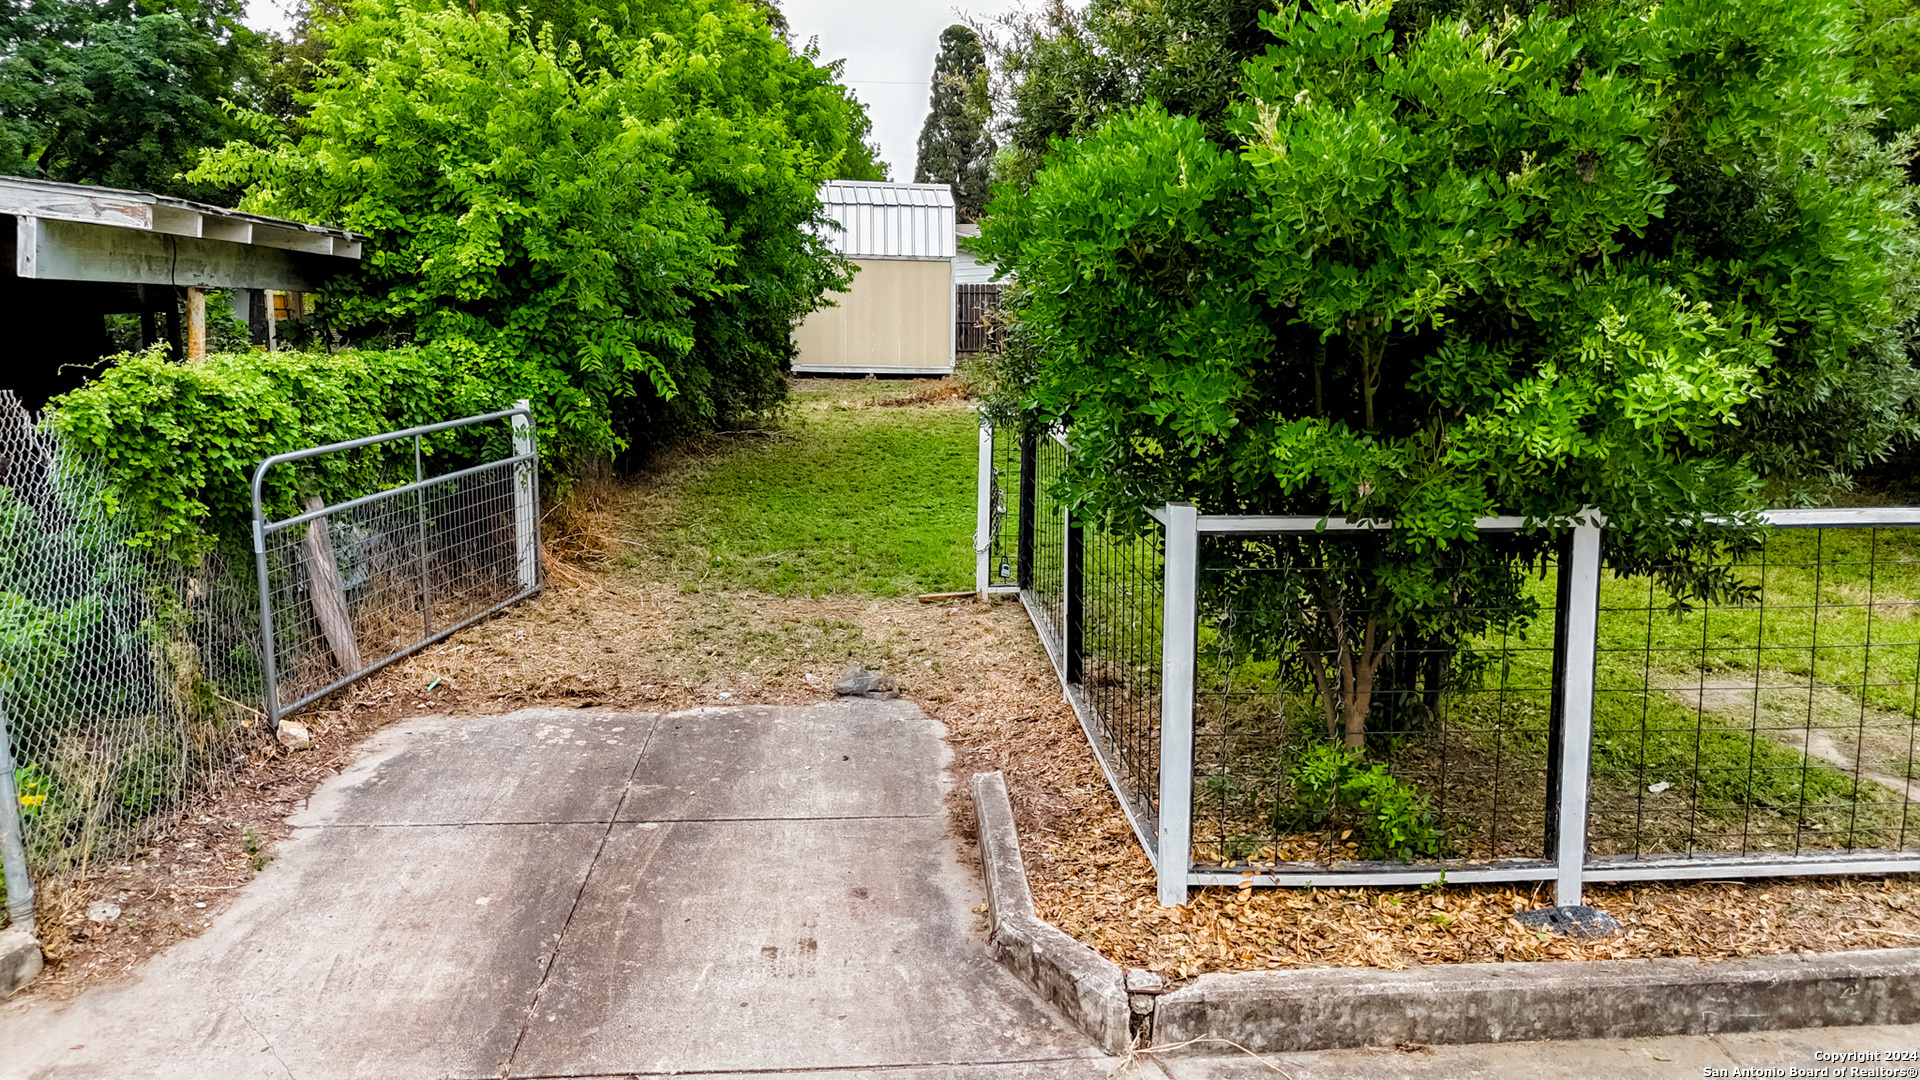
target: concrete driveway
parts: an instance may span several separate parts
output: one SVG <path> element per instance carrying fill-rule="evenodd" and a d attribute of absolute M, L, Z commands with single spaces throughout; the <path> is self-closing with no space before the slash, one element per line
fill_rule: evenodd
<path fill-rule="evenodd" d="M 412 720 L 375 737 L 360 762 L 318 790 L 279 856 L 205 934 L 150 962 L 136 982 L 93 990 L 62 1010 L 35 1009 L 0 1021 L 0 1077 L 592 1077 L 828 1070 L 859 1076 L 972 1079 L 1105 1076 L 1111 1063 L 986 957 L 978 876 L 961 865 L 944 810 L 942 730 L 909 703 L 849 700 L 802 708 L 742 707 L 656 716 L 568 710 Z"/>

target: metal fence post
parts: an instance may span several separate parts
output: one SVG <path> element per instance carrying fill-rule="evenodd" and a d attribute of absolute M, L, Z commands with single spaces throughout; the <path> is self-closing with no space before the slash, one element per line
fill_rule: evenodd
<path fill-rule="evenodd" d="M 976 570 L 976 590 L 981 600 L 987 599 L 990 582 L 990 562 L 994 538 L 992 532 L 993 458 L 994 432 L 990 423 L 983 416 L 979 429 L 976 504 L 977 527 L 975 538 Z"/>
<path fill-rule="evenodd" d="M 1037 502 L 1038 431 L 1024 429 L 1020 436 L 1020 469 L 1016 552 L 1017 564 L 1017 585 L 1021 591 L 1031 591 L 1034 586 L 1035 513 Z"/>
<path fill-rule="evenodd" d="M 1166 507 L 1165 572 L 1162 636 L 1161 716 L 1158 824 L 1156 846 L 1157 893 L 1162 907 L 1186 904 L 1190 869 L 1193 760 L 1193 720 L 1197 619 L 1198 513 L 1193 504 L 1170 504 Z"/>
<path fill-rule="evenodd" d="M 4 707 L 0 707 L 0 870 L 6 885 L 8 914 L 12 924 L 32 936 L 35 928 L 35 891 L 27 869 L 19 796 L 15 780 L 15 763 L 11 753 L 10 734 Z"/>
<path fill-rule="evenodd" d="M 537 463 L 527 462 L 516 466 L 514 498 L 516 563 L 519 587 L 524 590 L 534 588 L 538 582 L 538 548 Z M 514 403 L 514 408 L 528 411 L 513 416 L 511 421 L 515 457 L 533 455 L 537 450 L 529 399 L 522 399 Z"/>
<path fill-rule="evenodd" d="M 261 647 L 260 657 L 263 671 L 263 707 L 266 714 L 268 732 L 278 732 L 281 716 L 275 631 L 269 569 L 265 541 L 265 516 L 263 496 L 263 482 L 268 466 L 263 462 L 256 470 L 252 483 L 253 541 L 260 609 Z"/>
<path fill-rule="evenodd" d="M 1067 510 L 1065 529 L 1063 612 L 1064 659 L 1066 671 L 1062 674 L 1067 683 L 1078 685 L 1083 681 L 1083 642 L 1085 601 L 1084 542 L 1083 529 L 1075 521 L 1071 510 Z"/>
<path fill-rule="evenodd" d="M 1595 524 L 1576 525 L 1564 550 L 1559 593 L 1561 633 L 1557 634 L 1555 755 L 1550 813 L 1554 827 L 1548 838 L 1557 867 L 1556 904 L 1573 905 L 1581 903 L 1586 844 L 1601 569 L 1601 529 Z"/>
<path fill-rule="evenodd" d="M 414 465 L 418 523 L 417 544 L 420 578 L 419 584 L 424 637 L 432 637 L 432 612 L 431 569 L 428 538 L 429 528 L 426 491 L 424 487 L 424 470 L 422 438 L 419 434 L 413 437 Z"/>

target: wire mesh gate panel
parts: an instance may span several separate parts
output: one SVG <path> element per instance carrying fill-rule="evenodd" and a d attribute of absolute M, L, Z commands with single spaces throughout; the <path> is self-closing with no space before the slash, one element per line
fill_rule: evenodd
<path fill-rule="evenodd" d="M 249 568 L 214 552 L 186 563 L 160 558 L 130 544 L 135 530 L 128 519 L 107 514 L 105 472 L 37 424 L 11 394 L 0 390 L 0 845 L 6 852 L 7 908 L 13 922 L 31 924 L 35 878 L 45 879 L 127 846 L 181 805 L 189 792 L 214 785 L 245 759 L 248 731 L 262 731 L 257 712 L 240 703 L 259 699 L 258 617 Z"/>
<path fill-rule="evenodd" d="M 270 457 L 257 468 L 253 479 L 255 550 L 264 651 L 265 703 L 270 723 L 357 679 L 538 591 L 540 575 L 537 522 L 538 458 L 531 411 L 524 401 L 508 410 Z M 314 497 L 296 498 L 297 512 L 273 521 L 266 510 L 269 491 L 298 492 L 320 476 L 359 476 L 375 491 L 329 505 Z"/>
<path fill-rule="evenodd" d="M 1162 902 L 1179 903 L 1194 884 L 1347 885 L 1553 880 L 1560 903 L 1577 902 L 1584 881 L 1920 871 L 1920 509 L 1775 511 L 1765 543 L 1725 566 L 1736 585 L 1720 603 L 1677 606 L 1654 576 L 1615 569 L 1603 557 L 1604 528 L 1589 521 L 1550 536 L 1513 517 L 1480 521 L 1482 562 L 1452 572 L 1457 603 L 1427 612 L 1420 629 L 1368 642 L 1368 607 L 1330 587 L 1346 557 L 1380 541 L 1372 527 L 1304 518 L 1205 516 L 1180 505 L 1154 511 L 1159 532 L 1074 521 L 1058 499 L 1067 450 L 1064 438 L 1043 435 L 1023 447 L 1015 546 L 1020 594 L 1114 790 L 1160 875 Z"/>

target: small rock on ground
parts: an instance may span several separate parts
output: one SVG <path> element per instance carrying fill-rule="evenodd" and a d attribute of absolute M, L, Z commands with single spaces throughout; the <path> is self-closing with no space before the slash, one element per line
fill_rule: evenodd
<path fill-rule="evenodd" d="M 838 696 L 854 696 L 885 700 L 890 700 L 899 697 L 899 686 L 895 677 L 856 666 L 845 670 L 834 689 Z"/>

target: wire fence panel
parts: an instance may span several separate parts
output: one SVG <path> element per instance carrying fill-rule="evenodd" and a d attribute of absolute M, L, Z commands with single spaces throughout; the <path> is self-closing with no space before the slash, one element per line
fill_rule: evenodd
<path fill-rule="evenodd" d="M 1013 431 L 989 426 L 983 427 L 986 446 L 980 481 L 982 485 L 981 502 L 982 506 L 981 537 L 976 540 L 984 556 L 984 572 L 980 575 L 979 588 L 990 592 L 1013 592 L 1019 589 L 1018 562 L 1020 515 L 1018 506 L 1021 470 L 1020 440 Z"/>
<path fill-rule="evenodd" d="M 263 461 L 255 476 L 256 549 L 263 621 L 271 630 L 273 647 L 267 659 L 267 712 L 275 725 L 281 716 L 539 590 L 538 547 L 532 521 L 537 500 L 537 462 L 529 414 L 524 408 L 285 455 Z M 301 501 L 302 512 L 277 521 L 268 520 L 263 495 L 269 478 L 299 489 L 302 475 L 318 475 L 330 470 L 385 479 L 399 484 L 327 506 L 316 498 Z M 473 450 L 457 448 L 434 459 L 438 475 L 426 474 L 428 437 L 482 426 L 513 427 L 512 448 L 475 463 Z M 411 476 L 395 477 L 394 446 L 412 447 Z"/>
<path fill-rule="evenodd" d="M 1651 863 L 1693 862 L 1705 868 L 1735 860 L 1799 860 L 1817 863 L 1869 853 L 1914 852 L 1920 845 L 1920 817 L 1916 817 L 1916 717 L 1920 715 L 1920 528 L 1784 528 L 1732 565 L 1742 594 L 1680 612 L 1651 577 L 1609 579 L 1602 592 L 1597 670 L 1590 835 L 1595 871 Z"/>
<path fill-rule="evenodd" d="M 41 428 L 11 394 L 0 390 L 0 797 L 0 835 L 17 823 L 26 872 L 43 880 L 125 847 L 176 808 L 193 791 L 215 785 L 243 760 L 249 734 L 265 730 L 258 713 L 240 702 L 259 700 L 258 623 L 250 573 L 214 552 L 185 565 L 131 546 L 132 525 L 105 514 L 105 473 Z M 33 889 L 17 865 L 8 867 L 9 917 L 24 924 L 32 917 Z"/>
<path fill-rule="evenodd" d="M 1551 771 L 1548 745 L 1554 697 L 1555 566 L 1551 560 L 1495 582 L 1486 602 L 1428 612 L 1428 632 L 1411 636 L 1382 611 L 1352 570 L 1362 550 L 1381 545 L 1376 534 L 1344 533 L 1325 536 L 1201 535 L 1194 719 L 1193 864 L 1197 871 L 1320 867 L 1335 872 L 1384 864 L 1446 867 L 1545 858 Z"/>
<path fill-rule="evenodd" d="M 1066 642 L 1065 606 L 1067 597 L 1066 558 L 1066 506 L 1059 498 L 1058 485 L 1067 463 L 1068 450 L 1064 438 L 1049 433 L 1029 437 L 1023 451 L 1023 466 L 1020 490 L 1022 513 L 1018 549 L 1023 560 L 1020 570 L 1021 594 L 1043 640 L 1054 657 L 1056 668 L 1064 670 Z"/>
<path fill-rule="evenodd" d="M 1663 580 L 1681 580 L 1680 568 L 1608 566 L 1603 523 L 1584 518 L 1555 534 L 1516 518 L 1483 518 L 1474 544 L 1450 546 L 1447 567 L 1406 568 L 1440 590 L 1409 607 L 1380 572 L 1391 559 L 1390 526 L 1299 517 L 1198 515 L 1192 506 L 1151 510 L 1159 529 L 1070 520 L 1061 499 L 1067 439 L 1050 433 L 1021 444 L 1014 570 L 1024 603 L 1114 791 L 1161 875 L 1161 902 L 1179 904 L 1191 884 L 1382 885 L 1426 882 L 1555 880 L 1559 903 L 1577 903 L 1583 882 L 1790 874 L 1920 872 L 1920 508 L 1770 511 L 1768 539 L 1691 580 L 1718 579 L 1711 603 L 1677 604 Z"/>
<path fill-rule="evenodd" d="M 1152 522 L 1138 531 L 1113 529 L 1109 522 L 1081 524 L 1082 603 L 1078 682 L 1068 689 L 1120 802 L 1148 850 L 1154 851 L 1159 809 L 1160 753 L 1161 628 L 1164 599 L 1164 535 Z"/>

